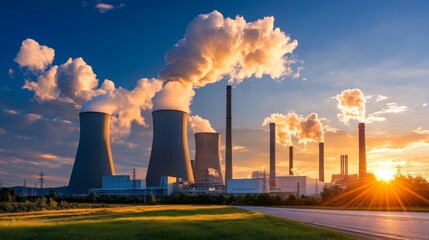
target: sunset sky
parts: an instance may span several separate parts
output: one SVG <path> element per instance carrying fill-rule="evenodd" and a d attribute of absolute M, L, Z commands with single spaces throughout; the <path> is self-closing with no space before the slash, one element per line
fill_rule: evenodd
<path fill-rule="evenodd" d="M 101 96 L 114 86 L 119 95 L 128 96 L 135 87 L 139 88 L 148 79 L 163 77 L 183 70 L 181 64 L 166 67 L 166 57 L 171 49 L 182 47 L 179 42 L 189 30 L 186 40 L 206 43 L 205 39 L 217 39 L 215 43 L 225 47 L 226 37 L 213 38 L 204 32 L 205 25 L 197 25 L 206 17 L 212 16 L 227 22 L 227 17 L 244 25 L 272 16 L 278 32 L 265 25 L 261 26 L 286 39 L 267 38 L 261 51 L 273 47 L 268 59 L 254 61 L 264 68 L 265 74 L 258 76 L 257 71 L 242 79 L 225 72 L 220 79 L 196 89 L 190 108 L 192 115 L 197 115 L 210 121 L 212 127 L 222 134 L 222 147 L 224 143 L 225 121 L 225 87 L 230 79 L 233 86 L 233 162 L 235 179 L 249 177 L 254 170 L 269 170 L 269 141 L 268 126 L 262 126 L 264 119 L 276 113 L 285 115 L 292 112 L 302 119 L 315 112 L 324 129 L 325 155 L 325 180 L 330 181 L 332 174 L 340 172 L 340 155 L 349 154 L 349 173 L 358 173 L 358 149 L 357 128 L 359 121 L 366 121 L 368 172 L 400 166 L 403 174 L 421 175 L 429 180 L 429 96 L 428 92 L 429 66 L 429 1 L 302 1 L 90 1 L 20 1 L 0 0 L 0 126 L 0 181 L 7 186 L 22 185 L 25 177 L 28 185 L 34 185 L 41 171 L 45 172 L 47 186 L 62 186 L 68 184 L 79 140 L 79 109 L 86 101 L 96 96 Z M 136 98 L 145 97 L 149 100 L 136 108 L 131 108 L 127 119 L 119 117 L 111 129 L 112 154 L 117 174 L 131 175 L 134 167 L 139 178 L 145 178 L 152 141 L 151 96 L 160 90 L 160 84 L 150 90 L 136 93 Z M 291 139 L 295 149 L 295 174 L 318 177 L 318 145 L 316 140 L 305 143 L 294 135 Z M 362 94 L 364 115 L 345 120 L 338 105 L 337 96 L 347 89 L 359 89 Z M 277 175 L 288 174 L 288 144 L 277 144 Z M 273 80 L 279 67 L 278 62 L 270 62 L 279 51 L 277 43 L 286 41 L 289 48 L 279 59 L 285 59 L 292 72 L 281 74 Z M 35 85 L 40 78 L 49 79 L 52 72 L 61 90 Z M 192 54 L 175 51 L 167 59 L 185 59 Z M 189 129 L 189 143 L 191 160 L 195 154 L 193 132 Z M 81 87 L 67 81 L 71 79 L 92 80 Z M 87 95 L 77 94 L 76 89 L 95 85 Z M 35 51 L 40 55 L 18 55 L 23 46 L 27 52 Z M 237 71 L 248 71 L 245 67 L 240 66 Z M 235 64 L 233 55 L 226 59 Z M 213 54 L 220 49 L 214 47 Z"/>

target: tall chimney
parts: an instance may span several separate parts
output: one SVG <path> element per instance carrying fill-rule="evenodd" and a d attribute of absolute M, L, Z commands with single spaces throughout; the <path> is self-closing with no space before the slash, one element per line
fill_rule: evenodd
<path fill-rule="evenodd" d="M 289 149 L 289 175 L 292 176 L 293 176 L 293 146 L 290 146 Z"/>
<path fill-rule="evenodd" d="M 348 155 L 345 155 L 344 166 L 344 174 L 347 175 L 348 175 Z"/>
<path fill-rule="evenodd" d="M 186 112 L 175 110 L 158 110 L 152 112 L 153 122 L 153 140 L 149 164 L 146 178 L 147 186 L 160 186 L 160 178 L 163 176 L 172 176 L 178 178 L 180 178 L 193 184 L 194 180 L 189 154 L 187 137 L 188 115 Z"/>
<path fill-rule="evenodd" d="M 341 163 L 340 161 L 341 165 L 341 169 L 340 174 L 343 175 L 344 173 L 344 155 L 341 155 Z"/>
<path fill-rule="evenodd" d="M 275 123 L 270 123 L 269 128 L 270 126 L 270 186 L 271 188 L 275 188 L 276 186 L 276 170 L 275 151 Z"/>
<path fill-rule="evenodd" d="M 322 142 L 323 143 L 319 143 L 319 181 L 324 182 L 324 143 Z"/>
<path fill-rule="evenodd" d="M 226 102 L 226 137 L 225 158 L 225 181 L 226 185 L 229 179 L 233 179 L 232 157 L 232 124 L 231 103 L 231 87 L 229 84 L 226 89 L 227 89 Z"/>
<path fill-rule="evenodd" d="M 102 176 L 111 176 L 115 174 L 114 166 L 112 156 L 110 142 L 110 115 L 106 113 L 96 112 L 82 112 L 79 114 L 80 122 L 80 139 L 74 164 L 69 183 L 68 190 L 69 194 L 89 194 L 89 189 L 102 187 Z"/>
<path fill-rule="evenodd" d="M 194 133 L 195 139 L 195 147 L 196 151 L 195 154 L 194 177 L 195 182 L 200 184 L 209 182 L 208 183 L 216 185 L 224 185 L 224 182 L 221 169 L 220 156 L 220 134 L 218 133 L 206 132 Z"/>
<path fill-rule="evenodd" d="M 365 136 L 365 123 L 359 123 L 358 127 L 359 131 L 359 178 L 365 178 L 366 176 L 366 155 Z"/>

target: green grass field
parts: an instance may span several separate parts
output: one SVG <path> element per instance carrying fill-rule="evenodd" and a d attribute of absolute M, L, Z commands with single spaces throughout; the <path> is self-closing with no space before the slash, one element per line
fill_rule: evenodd
<path fill-rule="evenodd" d="M 0 240 L 39 239 L 49 240 L 54 239 L 71 239 L 75 240 L 82 239 L 124 239 L 128 240 L 139 239 L 184 239 L 188 240 L 195 239 L 359 239 L 338 232 L 309 226 L 291 221 L 225 206 L 200 206 L 178 205 L 162 205 L 158 206 L 128 206 L 100 209 L 79 209 L 55 211 L 47 211 L 24 213 L 0 214 Z"/>

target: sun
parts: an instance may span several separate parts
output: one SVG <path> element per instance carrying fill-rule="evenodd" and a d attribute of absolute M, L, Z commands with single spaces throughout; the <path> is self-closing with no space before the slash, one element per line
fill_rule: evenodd
<path fill-rule="evenodd" d="M 376 169 L 374 172 L 376 179 L 380 181 L 388 182 L 392 181 L 395 177 L 395 169 L 383 168 L 378 168 L 380 169 Z"/>

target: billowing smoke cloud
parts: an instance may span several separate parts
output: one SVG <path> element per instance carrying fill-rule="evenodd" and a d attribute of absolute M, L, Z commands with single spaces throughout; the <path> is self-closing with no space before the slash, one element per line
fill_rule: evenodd
<path fill-rule="evenodd" d="M 106 94 L 97 96 L 82 106 L 81 112 L 95 111 L 108 113 L 117 117 L 117 124 L 121 127 L 130 128 L 133 121 L 141 125 L 145 125 L 145 122 L 142 116 L 142 110 L 152 109 L 152 97 L 162 88 L 162 81 L 155 79 L 147 79 L 145 78 L 138 80 L 137 84 L 133 90 L 129 91 L 120 87 L 116 88 L 110 80 L 107 85 L 103 84 L 102 87 L 106 90 Z"/>
<path fill-rule="evenodd" d="M 293 145 L 292 141 L 292 137 L 295 137 L 299 143 L 320 142 L 324 142 L 324 129 L 321 121 L 318 117 L 318 113 L 312 113 L 306 117 L 302 116 L 298 116 L 296 113 L 292 112 L 285 115 L 278 113 L 271 114 L 271 116 L 264 119 L 262 126 L 268 125 L 270 123 L 276 123 L 276 142 L 285 146 L 289 146 Z"/>
<path fill-rule="evenodd" d="M 183 39 L 179 40 L 166 56 L 166 65 L 159 73 L 159 77 L 166 83 L 160 94 L 155 101 L 155 109 L 175 109 L 185 111 L 189 111 L 190 102 L 194 94 L 192 89 L 203 87 L 208 84 L 217 82 L 228 76 L 231 83 L 239 84 L 246 78 L 253 77 L 260 78 L 265 74 L 274 79 L 280 79 L 288 76 L 297 77 L 299 73 L 293 71 L 291 65 L 297 62 L 289 56 L 297 46 L 298 42 L 292 39 L 278 28 L 274 28 L 274 17 L 266 17 L 253 22 L 246 22 L 243 17 L 238 16 L 234 19 L 226 18 L 218 11 L 214 11 L 208 14 L 202 14 L 198 16 L 188 25 Z M 170 85 L 180 81 L 182 87 L 180 91 Z M 183 94 L 183 89 L 192 93 Z M 183 96 L 184 100 L 177 100 Z M 178 106 L 178 101 L 183 105 Z"/>
<path fill-rule="evenodd" d="M 72 103 L 78 109 L 85 103 L 80 111 L 95 111 L 108 113 L 112 115 L 112 124 L 121 129 L 115 129 L 122 134 L 127 134 L 133 121 L 141 125 L 146 125 L 141 111 L 148 109 L 152 109 L 152 99 L 155 95 L 162 87 L 162 81 L 155 79 L 140 79 L 134 89 L 130 91 L 121 87 L 116 88 L 113 81 L 106 79 L 100 87 L 98 87 L 99 81 L 92 69 L 82 58 L 69 58 L 65 63 L 59 66 L 55 65 L 44 71 L 44 69 L 53 62 L 46 62 L 43 68 L 38 68 L 37 81 L 26 80 L 23 88 L 34 92 L 34 98 L 41 103 L 48 101 L 60 101 Z M 23 42 L 23 46 L 18 54 L 17 59 L 22 51 L 25 42 L 29 42 L 34 45 L 41 46 L 36 42 L 30 38 Z M 31 65 L 22 65 L 29 68 Z M 45 45 L 40 48 L 48 48 Z"/>
<path fill-rule="evenodd" d="M 183 84 L 180 82 L 168 82 L 157 95 L 153 98 L 154 106 L 155 110 L 163 109 L 167 109 L 178 110 L 183 111 L 189 113 L 190 111 L 189 107 L 193 97 L 195 95 L 195 91 L 192 89 L 192 85 L 187 84 Z"/>
<path fill-rule="evenodd" d="M 366 107 L 366 99 L 363 93 L 360 89 L 348 89 L 341 92 L 341 94 L 337 95 L 336 98 L 338 102 L 336 107 L 341 111 L 337 115 L 338 119 L 344 124 L 348 125 L 350 120 L 352 119 L 360 121 L 365 121 Z"/>
<path fill-rule="evenodd" d="M 210 123 L 207 119 L 204 119 L 197 115 L 193 116 L 190 116 L 189 119 L 190 124 L 191 128 L 194 133 L 205 132 L 215 132 Z"/>
<path fill-rule="evenodd" d="M 20 67 L 26 67 L 30 70 L 35 71 L 42 71 L 53 62 L 54 57 L 55 53 L 54 49 L 48 47 L 40 45 L 39 43 L 32 39 L 28 38 L 22 42 L 20 50 L 15 58 L 15 62 L 19 64 Z"/>
<path fill-rule="evenodd" d="M 34 92 L 34 98 L 40 103 L 57 99 L 60 97 L 60 91 L 57 84 L 57 72 L 58 66 L 54 66 L 37 77 L 37 82 L 26 80 L 23 88 Z"/>

